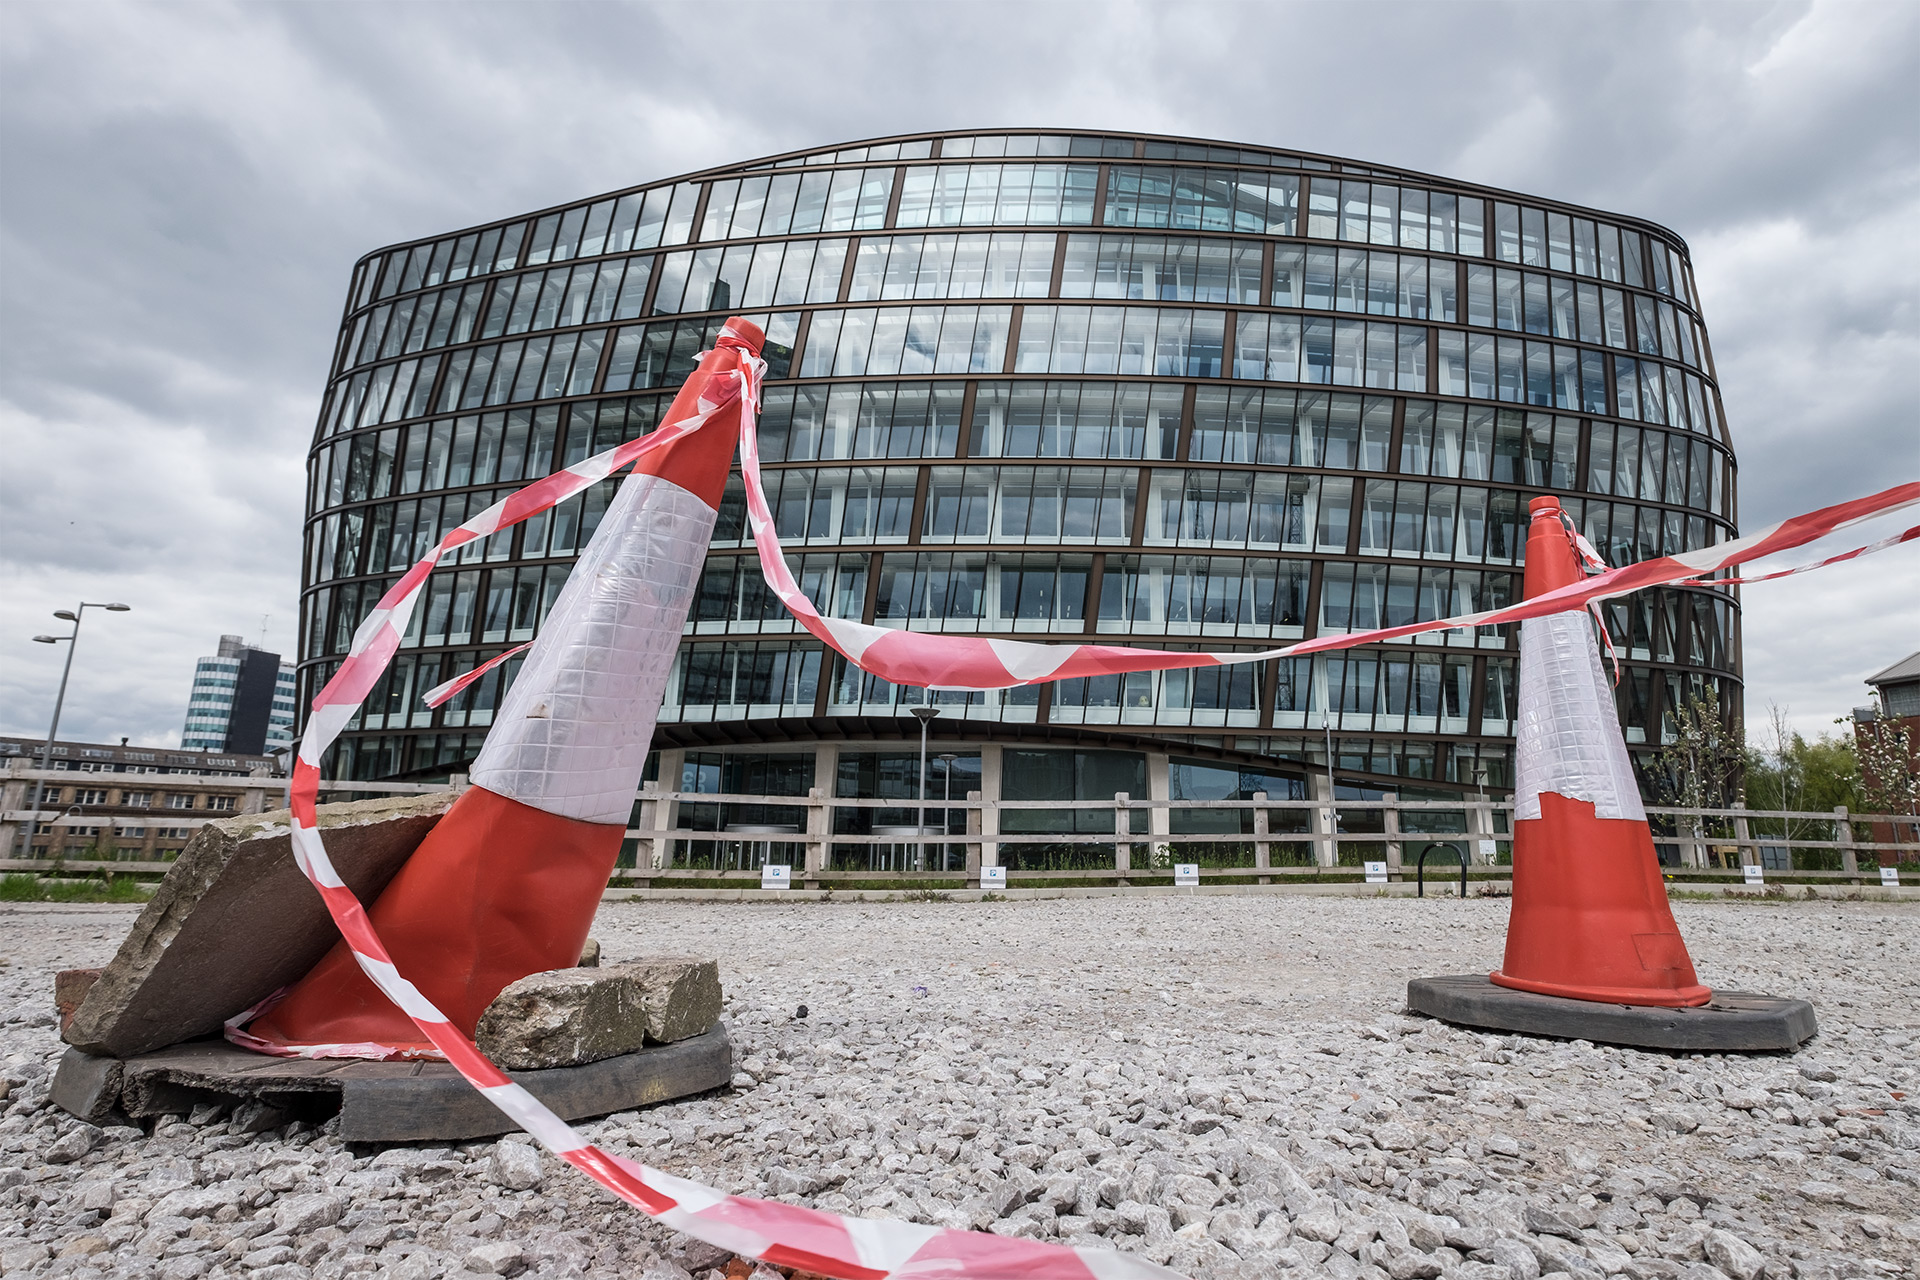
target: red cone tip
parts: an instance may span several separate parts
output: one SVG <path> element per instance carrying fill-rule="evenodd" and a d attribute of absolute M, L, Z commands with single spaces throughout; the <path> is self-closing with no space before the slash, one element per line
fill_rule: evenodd
<path fill-rule="evenodd" d="M 643 457 L 635 466 L 634 475 L 653 475 L 672 482 L 717 511 L 722 500 L 739 430 L 739 400 L 737 383 L 726 396 L 718 392 L 704 397 L 723 406 L 699 431 Z M 721 377 L 732 383 L 744 357 L 738 348 L 718 342 L 693 375 L 689 377 L 660 422 L 668 424 L 697 413 L 708 384 Z M 742 317 L 732 317 L 723 326 L 722 335 L 734 339 L 757 357 L 765 340 L 763 330 Z"/>
<path fill-rule="evenodd" d="M 732 317 L 725 322 L 722 333 L 736 338 L 745 343 L 756 356 L 760 355 L 766 338 L 762 329 L 751 321 L 741 317 Z"/>

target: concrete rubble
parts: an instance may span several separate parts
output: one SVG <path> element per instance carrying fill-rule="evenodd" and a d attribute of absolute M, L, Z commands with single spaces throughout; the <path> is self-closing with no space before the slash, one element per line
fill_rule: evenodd
<path fill-rule="evenodd" d="M 716 961 L 687 958 L 659 957 L 604 966 L 537 973 L 512 983 L 488 1007 L 477 1026 L 476 1043 L 499 1065 L 511 1071 L 582 1065 L 633 1052 L 648 1044 L 666 1044 L 696 1036 L 711 1028 L 722 1012 L 722 993 Z"/>
<path fill-rule="evenodd" d="M 289 810 L 211 821 L 198 830 L 110 956 L 97 958 L 104 970 L 88 986 L 63 1033 L 69 1043 L 95 1056 L 125 1057 L 218 1033 L 225 1020 L 306 974 L 340 937 L 319 896 L 303 877 L 292 855 Z M 321 806 L 318 820 L 341 880 L 363 901 L 372 901 L 452 804 L 452 792 Z"/>
<path fill-rule="evenodd" d="M 1398 1012 L 1409 974 L 1483 969 L 1499 956 L 1507 902 L 1208 897 L 971 903 L 614 904 L 594 927 L 612 956 L 672 945 L 726 957 L 735 1088 L 582 1126 L 608 1149 L 724 1189 L 826 1208 L 1132 1250 L 1196 1277 L 1368 1280 L 1833 1280 L 1920 1275 L 1920 976 L 1920 910 L 1894 903 L 1675 903 L 1704 981 L 1804 995 L 1820 1008 L 1821 1034 L 1796 1056 L 1694 1058 L 1464 1032 Z M 0 1271 L 5 1276 L 438 1280 L 493 1275 L 704 1280 L 733 1260 L 621 1206 L 519 1136 L 455 1145 L 348 1148 L 328 1129 L 205 1108 L 141 1129 L 84 1125 L 45 1103 L 48 1074 L 61 1053 L 51 995 L 55 971 L 104 963 L 133 920 L 125 908 L 0 907 Z"/>

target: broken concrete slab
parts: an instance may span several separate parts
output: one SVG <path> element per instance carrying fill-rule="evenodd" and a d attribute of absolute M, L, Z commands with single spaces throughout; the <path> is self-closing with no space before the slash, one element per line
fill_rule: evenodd
<path fill-rule="evenodd" d="M 719 1020 L 724 1002 L 716 961 L 682 957 L 649 957 L 602 968 L 603 973 L 619 973 L 635 982 L 641 991 L 647 1042 L 665 1045 L 703 1034 Z"/>
<path fill-rule="evenodd" d="M 661 956 L 594 969 L 557 970 L 530 975 L 507 986 L 488 1008 L 478 1023 L 476 1040 L 482 1051 L 504 1068 L 525 1070 L 580 1065 L 638 1050 L 644 1043 L 670 1043 L 703 1033 L 718 1020 L 722 1000 L 716 962 Z"/>
<path fill-rule="evenodd" d="M 319 897 L 298 869 L 292 854 L 288 810 L 208 822 L 189 842 L 62 1034 L 68 1043 L 94 1056 L 125 1057 L 217 1033 L 228 1018 L 305 975 L 339 936 Z M 362 901 L 371 903 L 452 804 L 454 792 L 319 806 L 318 815 L 330 857 L 344 881 Z"/>
<path fill-rule="evenodd" d="M 242 1049 L 221 1040 L 203 1040 L 121 1060 L 92 1058 L 70 1050 L 57 1076 L 70 1082 L 66 1090 L 56 1083 L 52 1099 L 62 1105 L 95 1097 L 108 1115 L 116 1104 L 133 1118 L 185 1113 L 209 1104 L 235 1108 L 236 1122 L 252 1108 L 275 1109 L 307 1120 L 338 1112 L 343 1142 L 459 1141 L 511 1132 L 516 1126 L 444 1062 L 386 1062 L 274 1058 Z M 717 1023 L 702 1035 L 671 1045 L 655 1046 L 583 1066 L 509 1074 L 564 1119 L 577 1120 L 650 1105 L 726 1086 L 732 1074 L 732 1049 L 726 1026 Z M 119 1088 L 108 1092 L 108 1073 L 118 1073 Z"/>

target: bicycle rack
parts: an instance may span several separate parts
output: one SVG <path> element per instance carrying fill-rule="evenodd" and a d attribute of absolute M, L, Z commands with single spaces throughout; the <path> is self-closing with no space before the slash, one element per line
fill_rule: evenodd
<path fill-rule="evenodd" d="M 1417 896 L 1424 897 L 1424 865 L 1429 854 L 1436 849 L 1446 849 L 1457 853 L 1460 859 L 1461 886 L 1460 895 L 1463 900 L 1468 896 L 1468 859 L 1465 853 L 1455 848 L 1454 842 L 1448 841 L 1429 842 L 1422 850 L 1418 858 L 1417 873 Z"/>

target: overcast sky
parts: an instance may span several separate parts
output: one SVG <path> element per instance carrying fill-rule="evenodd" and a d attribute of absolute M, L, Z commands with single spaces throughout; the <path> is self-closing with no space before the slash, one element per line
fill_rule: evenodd
<path fill-rule="evenodd" d="M 1170 132 L 1373 160 L 1648 217 L 1690 241 L 1739 460 L 1743 528 L 1920 476 L 1920 4 L 1063 4 L 780 5 L 107 3 L 11 0 L 0 15 L 0 733 L 45 734 L 62 652 L 29 640 L 78 599 L 129 602 L 131 614 L 87 613 L 61 736 L 177 744 L 194 660 L 227 631 L 293 654 L 304 460 L 352 261 L 369 249 L 720 163 L 897 132 L 1000 126 L 1059 126 Z M 1752 725 L 1777 701 L 1809 732 L 1863 700 L 1861 678 L 1920 647 L 1920 548 L 1749 591 L 1744 648 Z"/>

